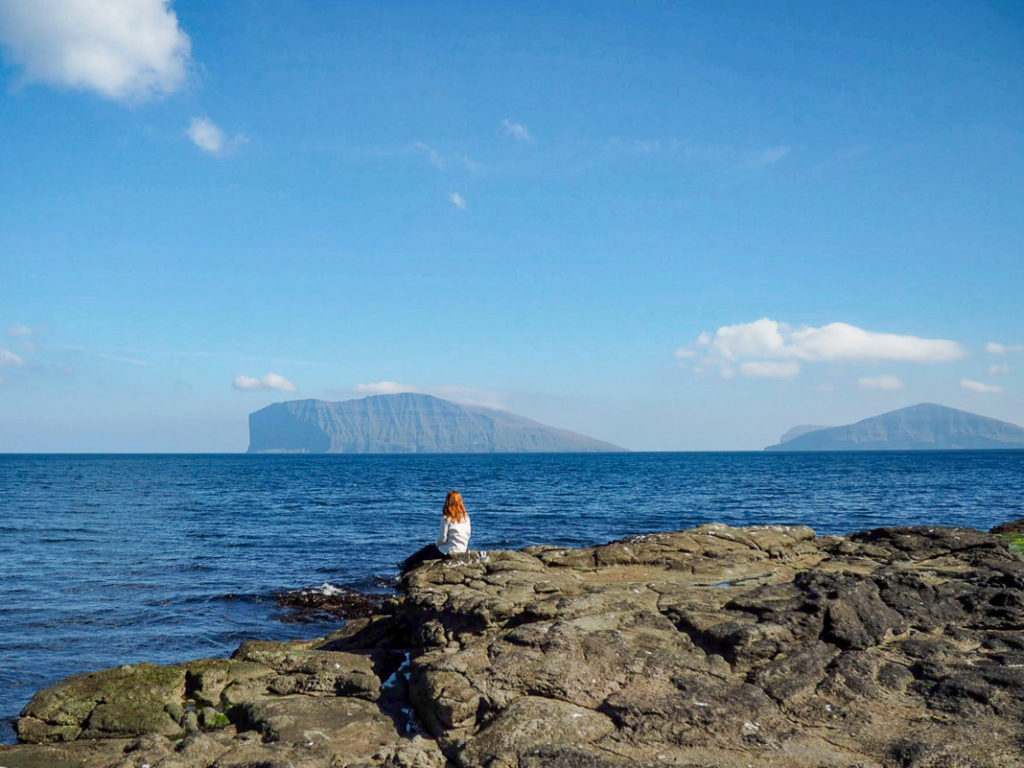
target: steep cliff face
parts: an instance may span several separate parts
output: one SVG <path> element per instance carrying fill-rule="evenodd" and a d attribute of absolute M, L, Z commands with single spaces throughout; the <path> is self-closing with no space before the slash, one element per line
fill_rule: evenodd
<path fill-rule="evenodd" d="M 820 429 L 787 439 L 789 432 L 779 444 L 767 447 L 768 451 L 880 450 L 979 449 L 1024 449 L 1024 428 L 1002 421 L 939 405 L 925 403 L 901 409 L 863 420 L 850 425 Z"/>
<path fill-rule="evenodd" d="M 427 395 L 406 393 L 338 402 L 309 400 L 275 403 L 250 415 L 250 453 L 280 452 L 293 453 L 463 453 L 546 452 L 606 452 L 624 450 L 617 446 L 568 431 L 556 429 L 503 411 L 461 405 Z"/>

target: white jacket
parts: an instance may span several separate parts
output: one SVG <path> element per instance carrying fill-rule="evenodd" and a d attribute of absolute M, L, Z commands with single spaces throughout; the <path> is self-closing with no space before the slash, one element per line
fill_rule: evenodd
<path fill-rule="evenodd" d="M 440 534 L 437 544 L 438 549 L 446 556 L 467 551 L 471 533 L 471 524 L 468 518 L 465 522 L 453 523 L 446 518 L 442 516 Z"/>

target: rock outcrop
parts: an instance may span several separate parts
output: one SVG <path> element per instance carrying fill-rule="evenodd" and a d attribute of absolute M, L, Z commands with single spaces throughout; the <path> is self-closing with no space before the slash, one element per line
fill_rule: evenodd
<path fill-rule="evenodd" d="M 547 547 L 472 553 L 422 565 L 402 577 L 403 597 L 393 615 L 356 619 L 328 638 L 294 643 L 247 642 L 229 659 L 205 660 L 168 668 L 139 665 L 71 678 L 34 697 L 17 725 L 22 745 L 0 748 L 0 766 L 65 766 L 79 768 L 333 768 L 337 767 L 636 768 L 665 764 L 693 768 L 1024 768 L 1024 560 L 1002 537 L 968 529 L 891 527 L 840 537 L 818 537 L 806 527 L 733 528 L 715 524 L 688 531 L 647 535 L 580 550 Z"/>

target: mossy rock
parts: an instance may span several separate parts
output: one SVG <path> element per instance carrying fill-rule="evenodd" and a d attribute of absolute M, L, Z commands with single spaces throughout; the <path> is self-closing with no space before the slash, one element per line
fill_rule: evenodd
<path fill-rule="evenodd" d="M 81 728 L 81 736 L 88 738 L 126 737 L 154 733 L 176 735 L 180 733 L 180 727 L 170 712 L 176 706 L 180 709 L 185 693 L 185 670 L 180 667 L 164 667 L 151 664 L 138 664 L 119 667 L 69 678 L 37 694 L 24 709 L 18 726 L 19 738 L 23 741 L 39 742 L 68 740 L 77 736 L 74 731 Z"/>
<path fill-rule="evenodd" d="M 1016 552 L 1024 552 L 1024 535 L 1016 533 L 996 534 L 996 536 L 1005 542 L 1010 550 Z"/>

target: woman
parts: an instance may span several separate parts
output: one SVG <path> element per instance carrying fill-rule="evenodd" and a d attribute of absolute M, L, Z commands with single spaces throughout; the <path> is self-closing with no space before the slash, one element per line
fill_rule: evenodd
<path fill-rule="evenodd" d="M 440 533 L 437 543 L 428 545 L 412 555 L 399 565 L 403 572 L 410 570 L 427 560 L 446 558 L 453 554 L 467 552 L 471 533 L 471 523 L 461 495 L 458 491 L 451 490 L 447 495 L 443 510 Z"/>

